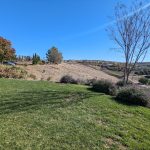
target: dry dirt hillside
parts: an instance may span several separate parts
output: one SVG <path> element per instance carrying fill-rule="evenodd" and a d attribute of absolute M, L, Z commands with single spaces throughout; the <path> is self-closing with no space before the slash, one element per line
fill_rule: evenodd
<path fill-rule="evenodd" d="M 49 77 L 51 81 L 55 81 L 58 82 L 62 76 L 67 75 L 71 75 L 73 78 L 78 79 L 83 79 L 83 80 L 96 78 L 97 79 L 105 79 L 112 80 L 114 82 L 118 81 L 118 79 L 103 72 L 92 68 L 81 64 L 75 63 L 70 63 L 72 64 L 66 63 L 61 63 L 63 64 L 55 65 L 49 65 L 51 64 L 43 65 L 34 65 L 22 66 L 28 73 L 29 74 L 35 75 L 37 80 L 47 80 Z"/>

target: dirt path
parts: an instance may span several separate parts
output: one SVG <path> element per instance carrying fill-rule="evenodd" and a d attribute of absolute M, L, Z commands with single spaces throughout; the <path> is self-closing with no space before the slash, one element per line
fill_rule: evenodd
<path fill-rule="evenodd" d="M 117 78 L 109 75 L 103 72 L 81 64 L 75 63 L 70 64 L 68 63 L 61 63 L 63 64 L 55 65 L 29 65 L 25 67 L 22 66 L 28 73 L 29 74 L 35 75 L 37 80 L 47 80 L 47 78 L 50 78 L 51 81 L 59 81 L 62 76 L 67 75 L 71 75 L 73 78 L 78 79 L 83 79 L 83 80 L 96 78 L 97 79 L 106 79 L 110 80 L 114 82 L 117 82 L 118 80 Z"/>

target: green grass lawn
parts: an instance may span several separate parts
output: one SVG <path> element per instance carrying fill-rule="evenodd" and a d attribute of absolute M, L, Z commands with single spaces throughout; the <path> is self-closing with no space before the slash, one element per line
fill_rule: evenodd
<path fill-rule="evenodd" d="M 128 106 L 117 103 L 112 97 L 99 93 L 95 93 L 89 90 L 87 86 L 69 85 L 65 85 L 50 83 L 42 81 L 24 81 L 0 79 L 0 150 L 32 150 L 59 149 L 68 150 L 75 150 L 82 149 L 80 150 L 105 149 L 122 149 L 120 150 L 129 149 L 135 149 L 150 150 L 150 109 L 142 107 Z"/>

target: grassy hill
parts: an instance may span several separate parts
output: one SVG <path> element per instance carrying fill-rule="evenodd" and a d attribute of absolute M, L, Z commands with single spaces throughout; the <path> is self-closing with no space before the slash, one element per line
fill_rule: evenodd
<path fill-rule="evenodd" d="M 148 150 L 150 147 L 150 109 L 142 107 L 128 106 L 117 103 L 112 97 L 99 93 L 95 93 L 89 90 L 89 87 L 76 85 L 67 85 L 50 83 L 42 81 L 28 81 L 14 80 L 0 79 L 0 149 L 40 149 L 68 149 L 75 150 L 80 149 L 85 150 L 90 149 L 122 149 L 120 150 L 129 149 L 144 149 Z"/>

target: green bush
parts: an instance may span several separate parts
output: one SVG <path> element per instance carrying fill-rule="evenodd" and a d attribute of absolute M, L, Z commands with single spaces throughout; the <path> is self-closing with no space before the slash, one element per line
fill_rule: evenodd
<path fill-rule="evenodd" d="M 33 53 L 32 64 L 34 65 L 38 64 L 40 61 L 40 56 L 35 53 L 34 55 Z"/>
<path fill-rule="evenodd" d="M 64 76 L 60 79 L 60 83 L 67 83 L 74 84 L 78 84 L 77 80 L 75 80 L 72 76 L 66 75 Z"/>
<path fill-rule="evenodd" d="M 145 85 L 148 85 L 150 82 L 148 78 L 143 77 L 139 79 L 139 82 Z"/>
<path fill-rule="evenodd" d="M 117 88 L 116 88 L 115 84 L 107 80 L 100 80 L 94 83 L 92 88 L 94 91 L 103 93 L 111 95 L 116 95 Z"/>
<path fill-rule="evenodd" d="M 118 101 L 132 105 L 134 105 L 147 106 L 148 104 L 149 99 L 145 92 L 144 91 L 144 90 L 137 87 L 130 86 L 132 87 L 125 87 L 118 91 L 116 98 L 117 101 L 118 99 Z"/>

